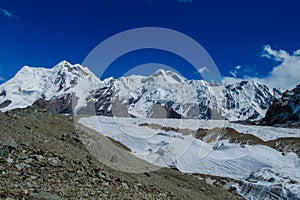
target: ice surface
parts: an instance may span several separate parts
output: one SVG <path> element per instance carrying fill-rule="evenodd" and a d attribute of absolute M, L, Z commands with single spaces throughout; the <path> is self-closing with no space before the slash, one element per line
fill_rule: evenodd
<path fill-rule="evenodd" d="M 156 165 L 166 167 L 175 167 L 183 172 L 190 173 L 199 173 L 232 178 L 237 180 L 241 180 L 244 184 L 237 186 L 239 192 L 247 199 L 252 199 L 269 198 L 267 194 L 272 193 L 272 187 L 278 187 L 283 193 L 277 194 L 279 198 L 287 198 L 290 196 L 299 197 L 300 179 L 300 161 L 298 157 L 295 153 L 288 153 L 284 155 L 272 148 L 262 145 L 243 145 L 230 143 L 226 140 L 209 143 L 196 139 L 191 135 L 184 135 L 170 131 L 156 130 L 143 126 L 138 125 L 145 122 L 149 123 L 160 124 L 166 127 L 186 128 L 195 129 L 200 127 L 210 129 L 216 127 L 222 127 L 227 126 L 232 127 L 238 130 L 242 130 L 266 140 L 282 137 L 299 137 L 299 130 L 270 127 L 246 126 L 238 124 L 232 124 L 227 121 L 215 121 L 167 119 L 118 118 L 112 117 L 95 116 L 88 118 L 80 118 L 80 123 L 120 142 L 132 150 L 132 154 Z M 255 184 L 249 180 L 251 174 L 255 176 Z M 250 187 L 249 192 L 245 193 L 245 187 Z M 271 176 L 268 170 L 272 172 Z M 274 177 L 274 181 L 272 178 L 268 176 Z M 257 185 L 252 187 L 253 184 Z"/>

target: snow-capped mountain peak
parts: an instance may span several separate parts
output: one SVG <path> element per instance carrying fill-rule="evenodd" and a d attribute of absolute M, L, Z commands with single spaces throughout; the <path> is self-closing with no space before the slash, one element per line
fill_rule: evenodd
<path fill-rule="evenodd" d="M 72 90 L 75 86 L 80 85 L 80 87 L 88 87 L 91 83 L 95 85 L 100 82 L 98 78 L 91 72 L 87 69 L 77 64 L 76 65 L 72 65 L 66 61 L 62 61 L 54 67 L 50 69 L 38 67 L 38 68 L 33 67 L 25 66 L 11 79 L 0 86 L 1 90 L 5 92 L 5 96 L 0 97 L 0 109 L 4 111 L 16 108 L 21 108 L 26 107 L 33 104 L 37 99 L 42 98 L 46 100 L 50 100 L 54 97 L 59 97 L 68 94 L 72 93 Z M 4 107 L 3 103 L 6 105 Z"/>
<path fill-rule="evenodd" d="M 162 110 L 158 112 L 166 112 L 163 116 L 173 116 L 187 118 L 221 119 L 238 120 L 259 119 L 264 116 L 268 106 L 273 102 L 271 101 L 281 93 L 276 90 L 271 89 L 264 85 L 256 81 L 241 81 L 243 82 L 227 85 L 219 85 L 200 80 L 188 80 L 171 71 L 159 70 L 149 77 L 135 76 L 123 77 L 114 81 L 114 91 L 108 101 L 114 102 L 117 99 L 122 105 L 126 105 L 127 109 L 129 115 L 139 117 L 156 117 L 155 110 Z M 105 110 L 100 113 L 111 113 L 111 110 Z M 107 96 L 102 93 L 95 96 Z"/>
<path fill-rule="evenodd" d="M 181 82 L 186 82 L 186 79 L 176 73 L 172 71 L 168 70 L 158 69 L 160 70 L 158 70 L 150 76 L 149 77 L 145 77 L 144 82 L 149 81 L 147 80 L 158 82 L 156 83 L 167 84 L 175 84 Z"/>
<path fill-rule="evenodd" d="M 225 85 L 219 85 L 200 80 L 188 80 L 172 71 L 159 70 L 150 76 L 146 77 L 140 76 L 134 76 L 122 77 L 118 79 L 110 78 L 100 81 L 89 69 L 78 64 L 73 65 L 66 61 L 62 61 L 51 69 L 24 67 L 10 80 L 0 86 L 0 110 L 3 111 L 21 107 L 26 107 L 33 104 L 37 100 L 42 98 L 46 101 L 51 101 L 59 104 L 61 101 L 54 100 L 62 98 L 64 103 L 71 104 L 72 96 L 76 99 L 73 111 L 77 112 L 82 111 L 88 108 L 96 110 L 96 114 L 112 115 L 113 110 L 120 110 L 123 116 L 150 117 L 176 117 L 204 119 L 254 120 L 264 117 L 266 111 L 274 99 L 280 95 L 279 91 L 268 87 L 256 81 L 243 81 L 236 83 Z M 70 111 L 73 105 L 68 105 Z"/>

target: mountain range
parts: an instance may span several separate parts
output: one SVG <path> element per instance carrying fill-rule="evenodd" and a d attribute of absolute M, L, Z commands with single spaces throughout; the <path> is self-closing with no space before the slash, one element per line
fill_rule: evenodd
<path fill-rule="evenodd" d="M 53 150 L 62 150 L 56 146 L 60 141 L 71 142 L 75 147 L 82 146 L 103 164 L 112 166 L 100 157 L 102 151 L 92 152 L 93 148 L 108 144 L 108 139 L 115 142 L 104 153 L 113 152 L 109 162 L 116 164 L 115 143 L 137 157 L 157 166 L 174 168 L 183 173 L 192 173 L 199 176 L 211 175 L 224 182 L 223 187 L 248 199 L 299 199 L 299 128 L 300 114 L 300 85 L 282 93 L 279 88 L 271 88 L 257 81 L 243 81 L 221 85 L 200 80 L 189 80 L 172 71 L 159 70 L 148 77 L 133 75 L 116 79 L 111 77 L 104 80 L 97 78 L 89 69 L 78 64 L 73 65 L 64 60 L 50 69 L 25 66 L 12 78 L 0 86 L 0 114 L 4 127 L 0 147 L 6 145 L 7 132 L 17 140 L 34 142 L 38 149 L 49 146 L 47 136 L 57 137 L 57 144 L 53 144 Z M 17 170 L 29 165 L 15 154 L 14 158 L 5 157 L 5 170 L 13 169 L 9 164 L 15 160 Z M 75 127 L 69 116 L 57 115 L 53 113 L 78 115 L 78 123 Z M 27 152 L 24 145 L 13 142 L 13 148 L 20 148 L 19 152 Z M 128 169 L 127 158 L 125 164 L 117 162 L 118 169 Z M 95 140 L 94 130 L 100 138 L 94 143 L 84 138 Z M 12 188 L 11 178 L 4 179 Z M 197 191 L 193 196 L 202 195 L 197 185 Z M 176 118 L 188 120 L 163 119 L 160 118 Z M 53 178 L 57 176 L 56 170 L 52 172 Z M 63 155 L 74 151 L 64 150 Z M 147 171 L 146 177 L 153 177 Z M 47 161 L 54 161 L 51 156 Z M 38 152 L 33 148 L 32 153 Z M 67 131 L 64 127 L 71 127 Z M 259 124 L 268 126 L 255 126 Z M 281 127 L 268 127 L 275 125 Z M 282 128 L 286 126 L 293 128 Z"/>
<path fill-rule="evenodd" d="M 159 70 L 150 76 L 146 77 L 133 75 L 117 79 L 109 78 L 101 80 L 94 75 L 89 69 L 78 64 L 73 65 L 66 61 L 62 61 L 54 67 L 50 69 L 42 68 L 36 68 L 25 66 L 11 79 L 4 83 L 0 87 L 0 110 L 4 112 L 16 108 L 23 108 L 35 104 L 56 113 L 75 113 L 80 114 L 93 113 L 97 115 L 129 117 L 158 118 L 177 118 L 200 119 L 225 119 L 233 121 L 258 120 L 264 118 L 268 109 L 272 104 L 274 100 L 280 98 L 282 94 L 280 89 L 276 88 L 271 88 L 257 81 L 243 81 L 230 84 L 219 85 L 201 80 L 188 80 L 172 71 Z"/>

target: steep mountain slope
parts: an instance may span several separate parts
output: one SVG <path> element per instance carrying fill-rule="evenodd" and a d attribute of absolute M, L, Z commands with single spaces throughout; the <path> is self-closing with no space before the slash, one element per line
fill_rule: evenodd
<path fill-rule="evenodd" d="M 261 83 L 254 81 L 243 81 L 239 83 L 219 86 L 215 84 L 211 84 L 200 80 L 188 80 L 171 71 L 159 70 L 149 77 L 137 76 L 124 77 L 117 79 L 111 78 L 101 81 L 91 72 L 86 68 L 63 61 L 51 69 L 23 67 L 13 78 L 0 86 L 0 111 L 6 111 L 15 108 L 22 108 L 33 104 L 33 103 L 56 113 L 67 113 L 73 111 L 76 113 L 93 113 L 98 115 L 115 116 L 127 116 L 161 118 L 184 118 L 207 119 L 252 120 L 256 120 L 264 117 L 266 111 L 274 98 L 279 96 L 279 90 L 269 88 Z"/>
<path fill-rule="evenodd" d="M 261 124 L 272 125 L 290 123 L 299 122 L 300 120 L 300 84 L 290 91 L 289 90 L 283 93 L 282 97 L 278 99 L 274 100 L 274 101 L 268 110 L 264 119 Z"/>
<path fill-rule="evenodd" d="M 10 80 L 0 86 L 0 105 L 2 112 L 16 108 L 23 108 L 33 104 L 37 99 L 52 100 L 56 98 L 66 97 L 71 94 L 75 87 L 77 91 L 81 91 L 75 95 L 81 97 L 88 96 L 91 87 L 96 87 L 99 82 L 98 78 L 86 68 L 79 65 L 72 65 L 66 61 L 62 61 L 51 69 L 41 68 L 33 68 L 25 66 Z M 83 104 L 85 102 L 78 102 Z"/>
<path fill-rule="evenodd" d="M 109 97 L 105 95 L 107 91 L 99 89 L 96 93 L 96 102 L 98 102 L 98 97 L 102 104 L 96 103 L 96 107 L 97 113 L 109 113 L 115 116 L 133 116 L 146 118 L 153 117 L 158 117 L 162 118 L 167 117 L 177 118 L 214 119 L 245 120 L 254 120 L 264 117 L 266 110 L 275 98 L 279 96 L 280 92 L 276 89 L 271 89 L 261 83 L 254 81 L 244 81 L 235 84 L 219 86 L 198 80 L 186 80 L 175 73 L 170 71 L 160 70 L 148 77 L 134 76 L 120 78 L 111 82 L 109 88 L 111 88 Z M 103 107 L 104 99 L 107 99 L 105 105 L 112 105 Z M 97 105 L 101 105 L 99 108 Z"/>

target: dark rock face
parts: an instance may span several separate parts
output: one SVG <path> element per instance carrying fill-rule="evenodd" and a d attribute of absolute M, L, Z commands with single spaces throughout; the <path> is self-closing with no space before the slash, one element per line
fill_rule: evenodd
<path fill-rule="evenodd" d="M 290 91 L 289 90 L 283 93 L 282 97 L 278 99 L 274 100 L 267 112 L 265 117 L 262 121 L 263 126 L 264 125 L 272 125 L 289 123 L 293 123 L 300 122 L 300 83 L 297 87 Z"/>
<path fill-rule="evenodd" d="M 95 104 L 91 104 L 93 105 L 97 115 L 99 115 L 112 116 L 111 105 L 113 101 L 114 92 L 114 88 L 113 83 L 112 81 L 108 83 L 106 87 L 100 88 L 96 90 L 94 98 L 96 99 L 96 100 Z"/>
<path fill-rule="evenodd" d="M 183 118 L 182 116 L 175 111 L 170 107 L 162 105 L 157 103 L 157 104 L 154 105 L 152 109 L 152 113 L 151 118 L 174 118 L 179 119 Z"/>
<path fill-rule="evenodd" d="M 90 96 L 86 99 L 87 104 L 86 107 L 84 107 L 78 110 L 77 114 L 85 114 L 90 115 L 90 114 L 94 115 L 113 116 L 112 111 L 112 104 L 116 102 L 113 101 L 114 94 L 114 90 L 113 81 L 110 81 L 107 85 L 90 92 Z"/>
<path fill-rule="evenodd" d="M 10 105 L 12 102 L 11 100 L 5 100 L 4 102 L 0 104 L 0 109 L 3 108 L 4 108 Z"/>
<path fill-rule="evenodd" d="M 8 92 L 4 89 L 3 89 L 0 94 L 0 97 L 5 97 L 7 93 Z"/>
<path fill-rule="evenodd" d="M 71 114 L 72 112 L 72 96 L 70 93 L 66 95 L 58 98 L 57 97 L 53 97 L 52 99 L 48 101 L 44 99 L 39 99 L 36 101 L 35 101 L 33 105 L 35 105 L 48 111 L 52 113 L 59 114 Z"/>

